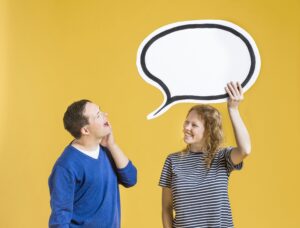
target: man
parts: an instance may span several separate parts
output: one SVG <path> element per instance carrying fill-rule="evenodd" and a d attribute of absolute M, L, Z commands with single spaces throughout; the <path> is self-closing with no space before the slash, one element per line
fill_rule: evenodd
<path fill-rule="evenodd" d="M 80 100 L 70 105 L 64 115 L 63 119 L 65 129 L 75 138 L 65 149 L 54 165 L 52 172 L 49 178 L 49 186 L 51 199 L 50 201 L 52 212 L 49 221 L 49 227 L 54 228 L 70 228 L 74 227 L 89 228 L 120 228 L 120 197 L 118 184 L 128 187 L 135 185 L 137 180 L 137 170 L 118 146 L 115 142 L 110 124 L 107 118 L 107 114 L 99 110 L 97 105 L 88 100 Z"/>

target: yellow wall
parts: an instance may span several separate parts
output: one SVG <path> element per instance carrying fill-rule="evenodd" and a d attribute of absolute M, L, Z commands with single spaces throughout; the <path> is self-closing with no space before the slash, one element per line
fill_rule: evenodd
<path fill-rule="evenodd" d="M 98 103 L 109 115 L 114 128 L 116 140 L 127 154 L 135 163 L 139 171 L 139 182 L 135 188 L 121 190 L 122 200 L 122 223 L 124 228 L 161 228 L 160 215 L 161 190 L 157 185 L 163 163 L 167 154 L 183 147 L 181 131 L 181 126 L 186 113 L 191 104 L 177 104 L 162 116 L 149 122 L 145 117 L 162 103 L 163 97 L 159 90 L 144 82 L 138 74 L 135 63 L 137 49 L 141 41 L 156 28 L 177 21 L 203 19 L 222 19 L 232 21 L 247 30 L 254 38 L 260 51 L 262 62 L 261 73 L 255 85 L 245 95 L 245 99 L 240 109 L 252 137 L 253 152 L 246 162 L 243 171 L 231 175 L 230 194 L 234 220 L 237 228 L 270 228 L 300 227 L 299 213 L 300 193 L 299 173 L 300 143 L 299 137 L 300 97 L 300 4 L 299 0 L 273 1 L 250 0 L 246 1 L 230 0 L 209 1 L 205 0 L 170 1 L 156 0 L 147 1 L 129 0 L 124 1 L 42 0 L 2 0 L 0 7 L 0 124 L 1 131 L 0 152 L 0 228 L 46 228 L 50 211 L 47 180 L 54 162 L 71 138 L 63 129 L 62 116 L 66 108 L 72 101 L 82 98 L 88 98 Z M 225 104 L 217 104 L 223 115 L 227 144 L 235 144 Z"/>

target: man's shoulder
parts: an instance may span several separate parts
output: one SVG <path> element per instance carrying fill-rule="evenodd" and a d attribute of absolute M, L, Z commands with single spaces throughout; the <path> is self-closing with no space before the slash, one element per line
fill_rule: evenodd
<path fill-rule="evenodd" d="M 78 166 L 79 162 L 79 159 L 77 155 L 75 150 L 73 149 L 71 145 L 68 145 L 63 151 L 57 160 L 55 164 L 56 167 L 58 165 L 64 168 L 69 169 L 75 166 Z"/>

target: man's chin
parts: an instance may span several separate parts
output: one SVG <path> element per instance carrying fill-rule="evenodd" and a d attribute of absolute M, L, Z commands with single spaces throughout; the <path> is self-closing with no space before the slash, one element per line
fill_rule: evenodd
<path fill-rule="evenodd" d="M 109 130 L 104 133 L 104 137 L 108 136 L 110 133 L 111 135 L 111 132 L 113 131 Z"/>

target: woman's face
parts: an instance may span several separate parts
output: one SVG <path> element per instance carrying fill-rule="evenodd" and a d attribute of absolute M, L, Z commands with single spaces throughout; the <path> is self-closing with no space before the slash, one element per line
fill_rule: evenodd
<path fill-rule="evenodd" d="M 205 129 L 203 120 L 201 120 L 200 116 L 193 110 L 187 116 L 183 126 L 184 140 L 185 143 L 190 145 L 197 144 L 201 145 L 204 134 Z"/>

